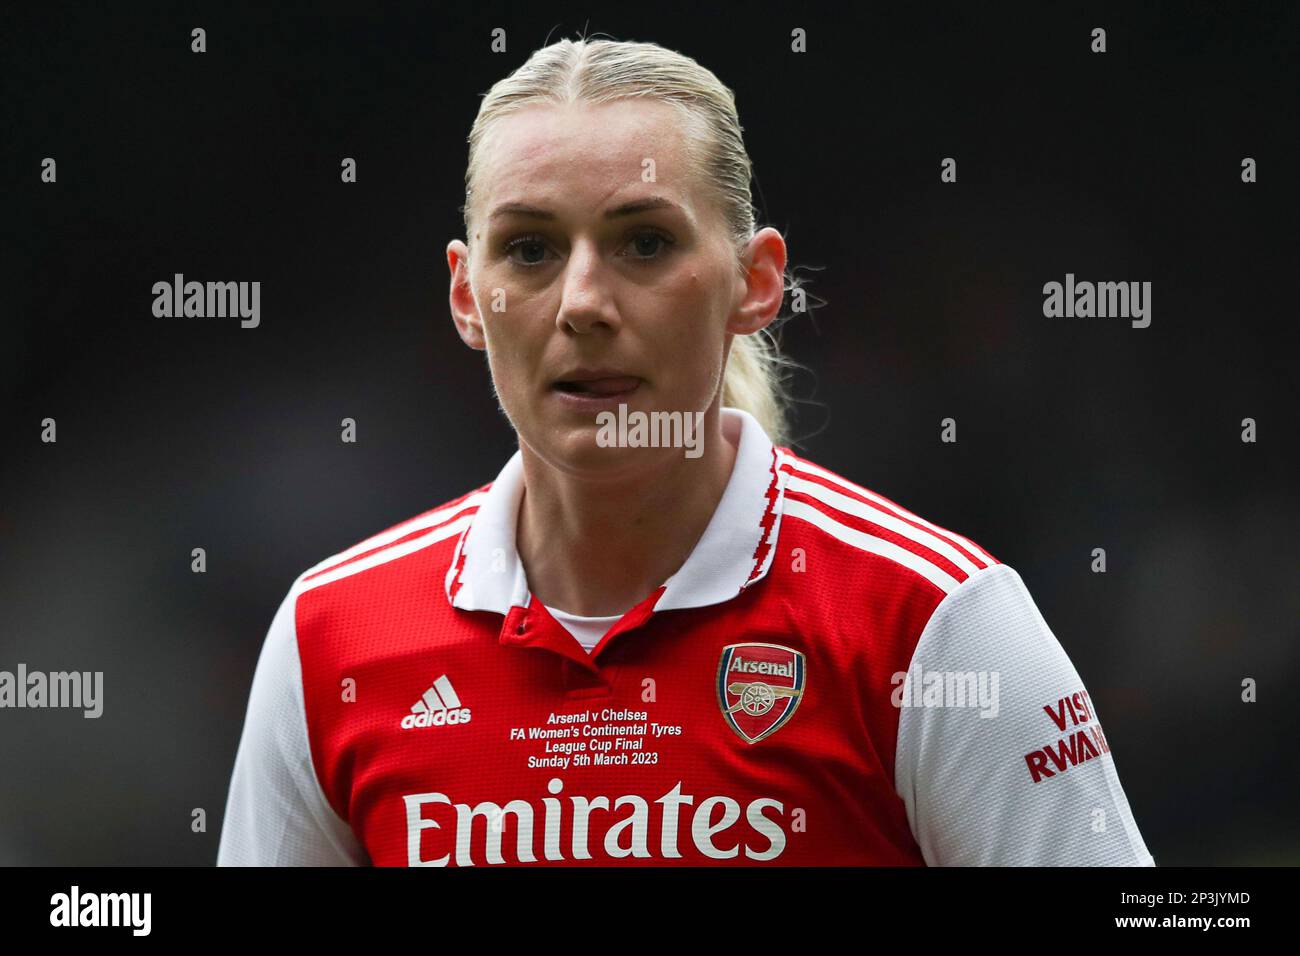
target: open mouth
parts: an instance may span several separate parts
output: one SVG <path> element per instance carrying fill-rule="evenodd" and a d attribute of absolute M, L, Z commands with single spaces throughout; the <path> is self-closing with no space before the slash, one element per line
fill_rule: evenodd
<path fill-rule="evenodd" d="M 599 397 L 620 395 L 634 390 L 639 384 L 641 380 L 635 377 L 627 376 L 577 381 L 558 381 L 553 387 L 557 390 L 569 394 Z"/>

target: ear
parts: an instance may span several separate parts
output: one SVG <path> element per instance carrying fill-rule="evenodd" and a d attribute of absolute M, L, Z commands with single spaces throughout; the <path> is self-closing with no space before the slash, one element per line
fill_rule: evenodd
<path fill-rule="evenodd" d="M 744 273 L 737 281 L 743 286 L 741 296 L 727 325 L 727 332 L 737 334 L 751 334 L 764 328 L 774 320 L 779 312 L 784 293 L 784 272 L 787 259 L 786 246 L 782 235 L 773 227 L 764 227 L 751 238 L 742 257 Z"/>
<path fill-rule="evenodd" d="M 467 346 L 473 349 L 485 350 L 486 342 L 481 318 L 470 284 L 468 249 L 463 241 L 455 239 L 448 244 L 446 253 L 451 274 L 451 284 L 449 296 L 450 308 L 458 333 Z"/>

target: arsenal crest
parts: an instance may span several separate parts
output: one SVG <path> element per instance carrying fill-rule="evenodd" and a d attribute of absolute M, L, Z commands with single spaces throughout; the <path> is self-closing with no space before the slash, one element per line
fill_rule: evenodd
<path fill-rule="evenodd" d="M 717 676 L 717 690 L 719 705 L 729 726 L 746 742 L 752 744 L 774 733 L 788 721 L 798 707 L 805 685 L 805 658 L 803 653 L 781 645 L 762 643 L 740 643 L 723 648 Z"/>

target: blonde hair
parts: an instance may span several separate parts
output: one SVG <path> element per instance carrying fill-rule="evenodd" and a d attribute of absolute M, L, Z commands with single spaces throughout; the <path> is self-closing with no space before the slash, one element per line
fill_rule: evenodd
<path fill-rule="evenodd" d="M 647 98 L 667 103 L 679 111 L 687 131 L 688 151 L 711 197 L 717 202 L 735 247 L 737 273 L 742 273 L 741 251 L 757 229 L 750 187 L 752 168 L 743 141 L 733 93 L 710 71 L 685 55 L 648 42 L 583 39 L 564 39 L 535 51 L 521 67 L 493 85 L 484 97 L 470 133 L 464 213 L 467 236 L 473 236 L 470 220 L 479 170 L 482 143 L 491 125 L 501 117 L 535 104 L 603 103 L 628 98 Z M 733 337 L 724 375 L 722 405 L 743 409 L 755 417 L 776 445 L 788 442 L 786 370 L 799 366 L 781 354 L 775 332 L 784 321 L 780 316 L 763 331 Z M 788 270 L 783 281 L 786 291 L 794 289 L 798 282 Z"/>

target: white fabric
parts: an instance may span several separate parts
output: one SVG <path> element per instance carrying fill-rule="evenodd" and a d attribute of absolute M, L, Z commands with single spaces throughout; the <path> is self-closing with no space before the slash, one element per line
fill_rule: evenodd
<path fill-rule="evenodd" d="M 621 620 L 622 615 L 589 617 L 576 615 L 545 605 L 546 609 L 554 619 L 568 630 L 589 653 L 614 624 Z"/>
<path fill-rule="evenodd" d="M 1113 754 L 1107 753 L 1072 766 L 1034 783 L 1025 756 L 1098 722 L 1091 700 L 1092 719 L 1076 726 L 1066 713 L 1067 725 L 1063 732 L 1043 708 L 1085 688 L 1075 668 L 1042 617 L 1017 572 L 1005 565 L 996 565 L 973 574 L 939 603 L 919 639 L 908 673 L 985 671 L 999 673 L 997 716 L 983 717 L 978 707 L 904 707 L 900 709 L 895 770 L 895 788 L 905 804 L 911 829 L 928 865 L 1107 865 L 1154 866 L 1120 785 Z"/>
<path fill-rule="evenodd" d="M 368 864 L 368 857 L 349 825 L 336 814 L 321 789 L 313 765 L 307 733 L 302 678 L 295 624 L 295 603 L 302 586 L 301 576 L 286 595 L 273 619 L 257 663 L 243 731 L 234 766 L 218 852 L 217 866 L 343 866 Z"/>
<path fill-rule="evenodd" d="M 760 423 L 744 410 L 724 406 L 720 411 L 722 435 L 736 446 L 736 457 L 727 486 L 706 529 L 682 566 L 667 580 L 654 611 L 714 605 L 734 598 L 748 581 L 761 579 L 770 567 L 776 548 L 768 548 L 761 568 L 753 568 L 764 535 L 763 517 L 770 506 L 776 513 L 767 530 L 767 542 L 774 542 L 779 531 L 785 472 L 776 472 L 777 490 L 772 500 L 766 495 L 774 477 L 775 449 Z M 524 488 L 522 452 L 516 451 L 485 493 L 469 528 L 462 536 L 444 582 L 449 601 L 458 608 L 508 614 L 512 606 L 527 606 L 529 599 L 527 580 L 516 549 L 516 526 Z M 452 589 L 458 577 L 460 586 L 452 599 Z"/>

